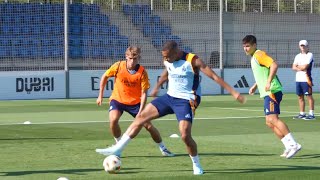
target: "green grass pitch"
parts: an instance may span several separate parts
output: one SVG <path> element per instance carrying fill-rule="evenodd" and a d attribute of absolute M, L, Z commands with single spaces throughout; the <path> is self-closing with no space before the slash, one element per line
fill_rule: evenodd
<path fill-rule="evenodd" d="M 287 123 L 296 140 L 304 147 L 293 159 L 287 159 L 279 157 L 283 150 L 283 145 L 265 125 L 263 110 L 263 100 L 256 96 L 248 96 L 247 104 L 242 105 L 233 100 L 232 96 L 204 96 L 197 112 L 193 127 L 193 136 L 197 143 L 201 162 L 206 174 L 202 176 L 193 176 L 192 171 L 192 165 L 183 143 L 179 138 L 170 138 L 170 134 L 179 134 L 177 123 L 173 115 L 167 116 L 153 122 L 160 131 L 166 146 L 177 155 L 171 158 L 161 156 L 160 151 L 147 132 L 143 129 L 139 135 L 128 145 L 122 155 L 122 168 L 119 174 L 108 174 L 103 170 L 102 163 L 104 156 L 96 153 L 94 149 L 105 147 L 114 143 L 113 139 L 110 135 L 107 122 L 108 118 L 106 99 L 104 107 L 97 107 L 94 99 L 44 100 L 0 101 L 0 180 L 54 180 L 62 176 L 74 180 L 125 179 L 233 179 L 241 180 L 254 179 L 305 179 L 320 179 L 320 119 L 312 121 L 296 120 L 291 119 L 298 111 L 297 97 L 293 94 L 285 94 L 281 107 L 281 119 Z M 132 119 L 129 115 L 125 113 L 120 124 L 124 132 Z M 316 106 L 316 112 L 319 112 L 318 105 L 319 94 L 315 94 Z M 31 121 L 29 125 L 22 123 L 26 121 Z M 320 113 L 315 114 L 320 118 Z"/>

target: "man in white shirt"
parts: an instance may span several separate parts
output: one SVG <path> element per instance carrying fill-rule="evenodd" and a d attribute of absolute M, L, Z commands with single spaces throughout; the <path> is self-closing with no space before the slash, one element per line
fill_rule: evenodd
<path fill-rule="evenodd" d="M 314 100 L 312 94 L 312 88 L 313 84 L 311 75 L 312 67 L 314 62 L 313 59 L 313 55 L 309 50 L 308 42 L 305 40 L 301 40 L 299 43 L 300 53 L 296 55 L 292 67 L 293 70 L 296 71 L 296 93 L 298 96 L 298 98 L 300 113 L 296 116 L 292 118 L 295 119 L 313 120 L 315 119 L 314 112 Z M 308 100 L 309 104 L 309 113 L 310 114 L 306 115 L 305 110 L 305 103 L 304 96 L 306 96 Z"/>

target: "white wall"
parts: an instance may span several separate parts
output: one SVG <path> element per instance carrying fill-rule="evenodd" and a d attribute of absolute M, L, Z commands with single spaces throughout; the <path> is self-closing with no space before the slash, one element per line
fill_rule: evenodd
<path fill-rule="evenodd" d="M 70 71 L 70 98 L 77 98 L 96 97 L 98 96 L 99 90 L 100 77 L 102 76 L 105 71 L 95 70 L 84 70 L 82 71 Z M 211 80 L 207 77 L 201 74 L 201 80 L 202 92 L 204 95 L 215 94 L 220 94 L 221 91 L 218 85 Z M 148 70 L 149 79 L 151 86 L 149 94 L 154 87 L 158 79 L 162 72 L 162 70 Z M 108 82 L 105 90 L 104 97 L 109 97 L 113 89 L 114 79 L 110 78 Z M 167 84 L 165 83 L 159 90 L 159 95 L 166 93 L 167 89 Z M 216 74 L 220 75 L 220 70 L 216 70 Z"/>
<path fill-rule="evenodd" d="M 65 71 L 38 71 L 22 72 L 18 71 L 16 72 L 0 72 L 0 99 L 39 99 L 66 98 Z M 70 98 L 81 98 L 98 97 L 99 89 L 100 78 L 105 71 L 97 70 L 75 70 L 69 72 L 70 87 L 69 92 Z M 254 81 L 251 69 L 224 69 L 224 78 L 227 83 L 241 93 L 248 93 L 249 88 L 253 85 Z M 283 85 L 285 93 L 295 93 L 295 73 L 289 68 L 280 68 L 278 71 L 278 75 L 280 80 Z M 219 85 L 201 73 L 201 77 L 202 95 L 208 95 L 221 94 L 221 89 Z M 163 70 L 148 70 L 151 87 L 149 93 L 156 83 L 162 71 Z M 313 88 L 314 92 L 319 92 L 320 86 L 318 79 L 316 78 L 320 76 L 320 68 L 315 68 L 312 75 L 315 85 Z M 106 88 L 104 96 L 109 97 L 113 89 L 113 78 L 110 78 Z M 160 88 L 159 95 L 166 93 L 167 89 L 167 84 L 165 84 Z M 218 69 L 213 69 L 220 77 L 222 72 Z M 229 92 L 224 91 L 225 95 Z"/>
<path fill-rule="evenodd" d="M 227 82 L 238 91 L 242 93 L 248 93 L 249 89 L 255 82 L 252 71 L 251 69 L 224 69 L 224 78 L 226 82 Z M 283 86 L 283 92 L 286 93 L 295 93 L 296 89 L 295 84 L 295 72 L 290 68 L 279 68 L 277 74 L 279 79 Z M 319 92 L 320 88 L 320 86 L 319 82 L 317 78 L 320 74 L 320 68 L 314 68 L 312 71 L 312 75 L 314 84 L 313 88 L 313 92 Z M 246 86 L 240 87 L 238 81 L 241 81 L 242 84 L 245 84 L 241 78 L 242 77 L 244 77 L 248 84 L 247 88 Z M 234 86 L 238 85 L 238 87 Z M 226 90 L 225 93 L 227 93 Z"/>
<path fill-rule="evenodd" d="M 65 75 L 65 71 L 32 71 L 28 72 L 20 71 L 12 72 L 0 72 L 0 99 L 32 99 L 55 98 L 65 98 L 66 96 Z"/>

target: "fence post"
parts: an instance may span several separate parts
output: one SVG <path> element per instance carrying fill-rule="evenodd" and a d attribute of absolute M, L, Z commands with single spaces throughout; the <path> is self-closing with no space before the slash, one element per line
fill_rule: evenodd
<path fill-rule="evenodd" d="M 64 0 L 64 48 L 64 55 L 65 65 L 64 65 L 66 89 L 66 98 L 69 98 L 69 62 L 68 57 L 69 59 L 68 48 L 69 50 L 68 43 L 68 10 L 68 0 Z"/>
<path fill-rule="evenodd" d="M 153 6 L 154 6 L 153 2 L 154 4 L 153 0 L 151 0 L 151 11 L 155 10 L 154 9 Z"/>
<path fill-rule="evenodd" d="M 246 7 L 245 0 L 243 0 L 243 7 L 242 11 L 245 12 L 246 11 Z"/>
<path fill-rule="evenodd" d="M 111 8 L 113 11 L 114 7 L 114 0 L 112 0 L 111 3 Z"/>
<path fill-rule="evenodd" d="M 219 20 L 219 68 L 221 72 L 221 74 L 220 74 L 222 79 L 224 79 L 224 75 L 223 58 L 223 0 L 220 0 L 219 7 L 220 5 L 219 10 L 219 17 L 220 15 Z M 224 94 L 224 90 L 221 86 L 221 94 Z"/>
<path fill-rule="evenodd" d="M 225 11 L 228 12 L 228 0 L 225 0 Z"/>

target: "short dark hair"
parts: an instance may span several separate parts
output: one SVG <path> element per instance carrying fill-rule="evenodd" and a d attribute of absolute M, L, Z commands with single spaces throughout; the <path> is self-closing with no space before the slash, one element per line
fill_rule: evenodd
<path fill-rule="evenodd" d="M 257 42 L 257 40 L 255 36 L 253 35 L 247 35 L 243 38 L 242 43 L 245 44 L 247 43 L 252 44 L 256 44 Z"/>
<path fill-rule="evenodd" d="M 170 41 L 166 41 L 163 46 L 162 51 L 166 51 L 176 49 L 178 48 L 178 44 L 173 40 L 168 40 Z"/>

